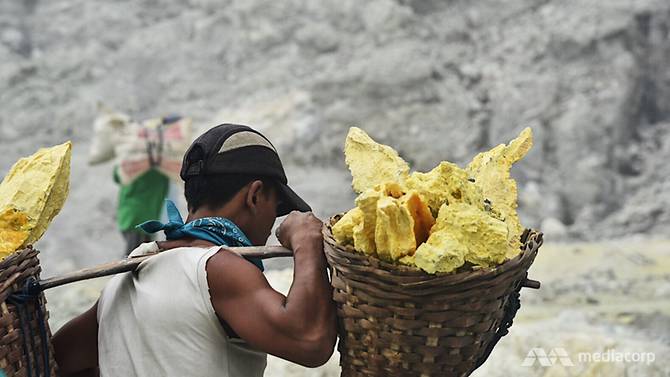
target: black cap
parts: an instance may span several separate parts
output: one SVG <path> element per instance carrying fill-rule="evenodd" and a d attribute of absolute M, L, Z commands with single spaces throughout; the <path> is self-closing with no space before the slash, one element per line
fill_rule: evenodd
<path fill-rule="evenodd" d="M 311 207 L 288 186 L 288 181 L 278 154 L 268 139 L 259 132 L 245 125 L 227 124 L 222 124 L 210 129 L 195 140 L 187 151 L 184 157 L 180 175 L 185 182 L 189 177 L 201 175 L 240 174 L 270 178 L 276 182 L 281 202 L 277 210 L 277 216 L 283 216 L 294 210 L 305 212 L 311 211 Z"/>

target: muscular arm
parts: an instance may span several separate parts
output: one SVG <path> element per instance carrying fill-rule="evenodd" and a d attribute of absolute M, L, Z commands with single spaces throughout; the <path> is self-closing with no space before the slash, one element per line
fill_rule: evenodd
<path fill-rule="evenodd" d="M 98 355 L 97 336 L 98 332 L 97 315 L 97 302 L 93 307 L 64 325 L 52 338 L 56 360 L 62 377 L 73 377 L 98 376 Z"/>
<path fill-rule="evenodd" d="M 327 361 L 332 353 L 336 339 L 335 312 L 330 284 L 328 279 L 321 235 L 319 226 L 313 225 L 302 229 L 288 242 L 294 253 L 294 280 L 287 297 L 275 291 L 256 267 L 230 252 L 223 251 L 212 257 L 207 265 L 208 279 L 212 303 L 218 316 L 229 324 L 241 338 L 257 349 L 305 366 L 312 367 L 321 365 Z"/>

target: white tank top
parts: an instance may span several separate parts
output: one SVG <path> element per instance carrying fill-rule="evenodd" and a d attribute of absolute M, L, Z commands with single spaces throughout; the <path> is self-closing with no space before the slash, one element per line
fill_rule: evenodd
<path fill-rule="evenodd" d="M 136 272 L 118 275 L 111 279 L 101 294 L 98 306 L 98 348 L 100 373 L 102 377 L 133 376 L 198 376 L 205 377 L 262 376 L 266 365 L 267 354 L 251 349 L 243 340 L 228 338 L 211 304 L 205 267 L 208 259 L 218 251 L 219 247 L 207 248 L 180 248 L 166 251 L 143 262 Z"/>

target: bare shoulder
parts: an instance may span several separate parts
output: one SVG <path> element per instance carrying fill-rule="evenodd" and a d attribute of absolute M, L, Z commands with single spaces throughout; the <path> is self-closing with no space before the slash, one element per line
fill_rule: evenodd
<path fill-rule="evenodd" d="M 258 268 L 240 256 L 223 248 L 210 258 L 206 266 L 208 284 L 210 288 L 210 294 L 213 300 L 221 296 L 232 298 L 240 294 L 248 293 L 255 290 L 270 287 L 264 276 Z"/>

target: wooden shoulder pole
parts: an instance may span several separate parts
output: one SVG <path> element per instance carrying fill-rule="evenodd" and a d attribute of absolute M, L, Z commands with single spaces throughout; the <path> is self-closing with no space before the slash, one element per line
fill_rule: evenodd
<path fill-rule="evenodd" d="M 39 281 L 40 290 L 44 290 L 74 282 L 126 272 L 134 271 L 144 261 L 160 253 L 137 257 L 129 258 L 92 267 L 83 269 L 58 276 L 45 279 Z M 257 247 L 224 247 L 244 257 L 252 257 L 264 259 L 279 257 L 292 257 L 294 252 L 281 246 L 267 246 Z"/>

